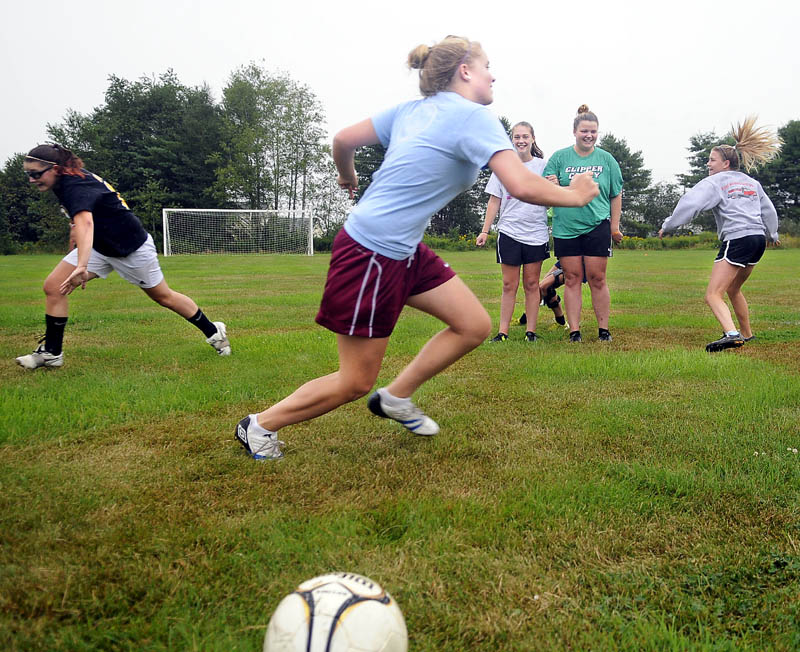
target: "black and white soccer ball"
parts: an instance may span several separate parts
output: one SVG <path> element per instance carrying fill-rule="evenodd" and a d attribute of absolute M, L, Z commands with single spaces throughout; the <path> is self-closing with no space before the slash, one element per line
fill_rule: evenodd
<path fill-rule="evenodd" d="M 337 572 L 313 578 L 300 584 L 294 592 L 286 596 L 277 607 L 268 625 L 262 652 L 407 652 L 407 631 L 403 615 L 395 600 L 379 585 L 368 578 L 353 573 Z"/>

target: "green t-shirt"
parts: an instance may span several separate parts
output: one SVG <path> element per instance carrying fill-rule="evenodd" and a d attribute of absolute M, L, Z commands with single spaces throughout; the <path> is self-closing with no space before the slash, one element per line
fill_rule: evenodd
<path fill-rule="evenodd" d="M 591 170 L 600 189 L 600 194 L 587 205 L 579 208 L 571 207 L 556 207 L 553 222 L 553 236 L 562 239 L 571 239 L 591 231 L 602 222 L 610 218 L 610 199 L 619 195 L 622 191 L 623 181 L 619 165 L 610 153 L 597 147 L 587 156 L 580 156 L 572 146 L 557 151 L 551 156 L 542 172 L 542 176 L 557 175 L 560 186 L 568 186 L 573 176 Z"/>

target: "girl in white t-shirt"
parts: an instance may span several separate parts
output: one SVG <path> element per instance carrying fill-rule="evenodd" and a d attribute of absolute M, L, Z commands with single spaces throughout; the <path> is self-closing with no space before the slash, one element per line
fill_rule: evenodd
<path fill-rule="evenodd" d="M 540 301 L 539 284 L 542 262 L 550 257 L 546 206 L 527 203 L 512 196 L 493 172 L 484 192 L 490 195 L 483 228 L 476 240 L 476 246 L 483 246 L 486 242 L 490 227 L 498 214 L 497 262 L 501 265 L 503 284 L 502 292 L 499 331 L 491 341 L 498 342 L 507 340 L 519 285 L 521 267 L 528 328 L 525 334 L 526 341 L 532 342 L 537 340 L 536 329 L 538 310 Z M 511 140 L 520 159 L 527 169 L 540 176 L 545 164 L 544 155 L 536 143 L 533 126 L 523 120 L 512 127 Z"/>

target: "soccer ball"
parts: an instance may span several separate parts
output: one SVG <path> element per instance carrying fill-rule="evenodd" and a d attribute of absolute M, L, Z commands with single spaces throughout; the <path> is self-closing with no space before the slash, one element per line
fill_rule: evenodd
<path fill-rule="evenodd" d="M 407 652 L 407 631 L 402 613 L 394 599 L 373 580 L 353 573 L 338 572 L 313 578 L 300 584 L 294 592 L 288 595 L 280 602 L 269 623 L 264 640 L 263 652 Z"/>

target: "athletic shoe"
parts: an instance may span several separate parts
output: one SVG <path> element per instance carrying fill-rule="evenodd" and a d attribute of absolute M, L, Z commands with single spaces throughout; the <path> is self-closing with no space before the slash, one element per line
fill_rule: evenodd
<path fill-rule="evenodd" d="M 527 316 L 525 312 L 520 316 L 519 320 L 519 324 L 521 325 L 525 325 L 527 322 Z"/>
<path fill-rule="evenodd" d="M 557 316 L 554 315 L 555 322 L 559 325 L 564 326 L 566 325 L 566 320 L 565 315 Z"/>
<path fill-rule="evenodd" d="M 231 346 L 226 334 L 226 325 L 222 322 L 213 322 L 217 328 L 217 332 L 206 340 L 217 352 L 220 356 L 227 356 L 231 354 Z"/>
<path fill-rule="evenodd" d="M 601 330 L 598 335 L 598 339 L 599 341 L 610 342 L 612 341 L 611 333 L 607 330 Z"/>
<path fill-rule="evenodd" d="M 733 336 L 727 335 L 723 335 L 723 337 L 706 345 L 706 351 L 712 353 L 721 351 L 730 348 L 737 348 L 744 345 L 745 341 L 740 335 Z"/>
<path fill-rule="evenodd" d="M 745 343 L 750 341 L 754 339 L 755 339 L 755 335 L 751 335 L 750 337 L 743 338 L 743 340 Z"/>
<path fill-rule="evenodd" d="M 400 406 L 388 406 L 380 393 L 386 390 L 382 388 L 373 393 L 368 400 L 368 407 L 375 415 L 385 418 L 390 418 L 398 422 L 414 434 L 428 436 L 436 435 L 439 431 L 439 425 L 426 415 L 409 400 Z"/>
<path fill-rule="evenodd" d="M 281 449 L 286 444 L 278 439 L 277 433 L 258 434 L 253 431 L 250 415 L 241 420 L 236 427 L 235 436 L 236 440 L 241 444 L 249 456 L 257 460 L 276 460 L 285 457 Z"/>
<path fill-rule="evenodd" d="M 44 338 L 42 338 L 37 348 L 30 354 L 18 357 L 15 359 L 18 365 L 31 370 L 41 367 L 50 367 L 54 368 L 63 366 L 64 361 L 63 352 L 56 355 L 45 350 Z"/>
<path fill-rule="evenodd" d="M 578 343 L 582 342 L 582 338 L 579 330 L 577 331 L 573 331 L 569 333 L 569 341 L 573 343 Z"/>
<path fill-rule="evenodd" d="M 536 334 L 536 333 L 531 331 L 527 331 L 525 334 L 525 341 L 530 342 L 534 342 L 540 339 Z"/>
<path fill-rule="evenodd" d="M 504 333 L 500 332 L 496 335 L 496 336 L 491 339 L 490 342 L 503 342 L 507 340 L 508 340 L 508 335 Z"/>

